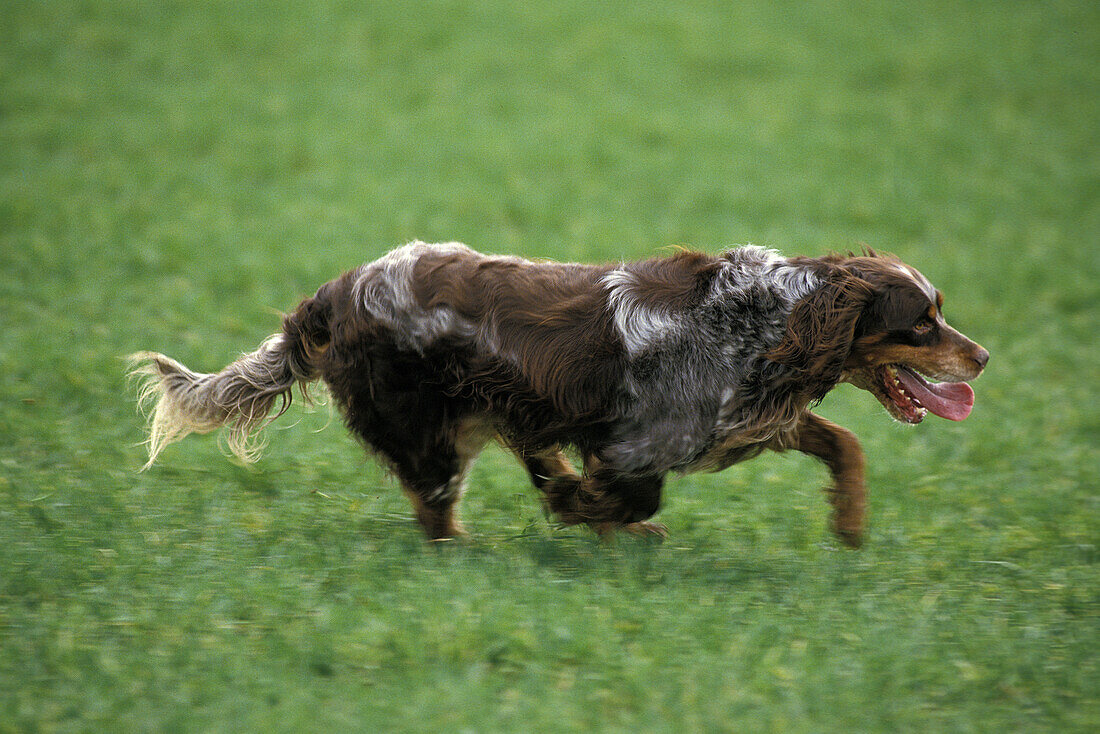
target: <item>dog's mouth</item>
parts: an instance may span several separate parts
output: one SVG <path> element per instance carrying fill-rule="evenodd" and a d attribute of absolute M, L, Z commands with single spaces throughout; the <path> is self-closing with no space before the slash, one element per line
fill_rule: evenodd
<path fill-rule="evenodd" d="M 946 419 L 960 422 L 970 415 L 974 402 L 974 392 L 966 382 L 929 382 L 911 368 L 898 364 L 882 365 L 874 370 L 878 390 L 873 391 L 890 413 L 899 420 L 912 424 L 920 423 L 929 412 Z"/>

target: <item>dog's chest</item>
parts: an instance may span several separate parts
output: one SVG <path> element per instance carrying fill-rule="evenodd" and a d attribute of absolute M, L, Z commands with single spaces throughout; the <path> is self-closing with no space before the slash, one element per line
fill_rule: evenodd
<path fill-rule="evenodd" d="M 716 427 L 714 437 L 708 448 L 685 469 L 685 474 L 700 471 L 720 471 L 736 463 L 753 458 L 768 448 L 781 448 L 789 444 L 789 438 L 798 420 L 760 426 L 754 428 Z"/>
<path fill-rule="evenodd" d="M 723 391 L 716 419 L 705 448 L 684 470 L 685 472 L 706 471 L 719 471 L 741 461 L 753 458 L 766 448 L 782 448 L 786 446 L 799 421 L 799 411 L 795 409 L 789 410 L 767 411 L 746 402 L 746 394 L 731 388 Z"/>

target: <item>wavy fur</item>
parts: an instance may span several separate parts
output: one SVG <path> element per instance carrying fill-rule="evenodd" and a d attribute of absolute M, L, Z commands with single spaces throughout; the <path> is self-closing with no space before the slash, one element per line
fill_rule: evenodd
<path fill-rule="evenodd" d="M 308 383 L 319 378 L 315 359 L 328 338 L 324 309 L 310 298 L 284 320 L 283 331 L 268 338 L 254 351 L 244 355 L 217 373 L 196 373 L 172 358 L 153 352 L 139 352 L 129 356 L 131 378 L 139 382 L 139 405 L 148 418 L 148 460 L 143 468 L 149 469 L 166 446 L 192 433 L 204 433 L 224 428 L 224 440 L 229 450 L 243 462 L 255 461 L 262 449 L 263 442 L 258 435 L 261 429 L 288 409 L 293 399 L 292 388 L 299 384 L 304 398 L 309 401 Z"/>
<path fill-rule="evenodd" d="M 868 389 L 898 416 L 897 397 L 881 379 L 896 363 L 968 379 L 980 372 L 989 354 L 943 324 L 935 337 L 898 341 L 914 318 L 926 320 L 937 313 L 940 296 L 920 273 L 894 258 L 867 251 L 862 255 L 791 259 L 758 247 L 738 248 L 716 256 L 692 252 L 618 265 L 562 264 L 483 255 L 457 243 L 436 245 L 414 242 L 328 282 L 284 319 L 282 331 L 216 374 L 200 374 L 163 355 L 145 352 L 133 356 L 133 374 L 141 379 L 141 403 L 149 409 L 149 467 L 167 445 L 190 433 L 224 429 L 229 450 L 246 462 L 257 455 L 260 429 L 290 406 L 293 388 L 322 378 L 339 405 L 350 430 L 397 474 L 429 538 L 446 538 L 462 532 L 454 511 L 482 444 L 495 437 L 519 456 L 550 512 L 566 524 L 585 523 L 600 531 L 661 532 L 648 518 L 658 510 L 666 473 L 720 469 L 768 450 L 801 450 L 822 460 L 833 474 L 834 529 L 845 543 L 858 545 L 864 504 L 862 455 L 852 434 L 812 414 L 809 409 L 842 379 Z M 562 452 L 573 449 L 582 461 L 578 471 Z"/>

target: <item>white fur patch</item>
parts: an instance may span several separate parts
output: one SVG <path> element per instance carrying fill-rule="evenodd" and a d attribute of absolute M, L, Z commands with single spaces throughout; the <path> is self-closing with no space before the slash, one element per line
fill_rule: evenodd
<path fill-rule="evenodd" d="M 404 345 L 419 351 L 440 337 L 460 333 L 472 333 L 477 327 L 460 317 L 451 308 L 439 307 L 427 310 L 420 307 L 413 292 L 412 285 L 414 269 L 420 258 L 426 255 L 465 254 L 477 256 L 475 252 L 463 244 L 455 242 L 432 244 L 415 241 L 390 252 L 362 268 L 353 290 L 353 296 L 368 314 L 391 329 Z"/>
<path fill-rule="evenodd" d="M 775 250 L 755 245 L 744 245 L 727 253 L 730 263 L 730 271 L 724 279 L 716 280 L 716 287 L 722 292 L 734 291 L 751 284 L 757 286 L 763 284 L 774 290 L 790 304 L 805 297 L 819 287 L 821 281 L 810 268 L 793 264 L 785 257 Z"/>
<path fill-rule="evenodd" d="M 785 262 L 776 266 L 771 271 L 771 275 L 780 285 L 785 294 L 793 301 L 797 301 L 807 296 L 819 287 L 820 280 L 811 269 L 792 265 Z"/>
<path fill-rule="evenodd" d="M 820 281 L 810 268 L 793 264 L 775 250 L 748 244 L 729 252 L 723 270 L 714 280 L 711 297 L 719 299 L 741 291 L 763 286 L 772 291 L 790 305 L 803 298 L 820 286 Z M 624 265 L 604 275 L 602 281 L 608 292 L 608 301 L 617 330 L 622 338 L 629 355 L 635 356 L 683 327 L 683 320 L 676 313 L 640 302 L 636 297 L 637 277 Z"/>
<path fill-rule="evenodd" d="M 634 290 L 637 284 L 634 274 L 620 267 L 604 275 L 602 281 L 608 292 L 608 301 L 616 328 L 622 338 L 629 355 L 634 356 L 661 340 L 678 327 L 679 323 L 675 315 L 648 306 L 638 301 Z"/>
<path fill-rule="evenodd" d="M 893 266 L 898 272 L 907 278 L 928 297 L 929 301 L 934 304 L 937 302 L 937 297 L 936 290 L 929 280 L 921 273 L 914 268 L 904 263 L 898 263 Z"/>

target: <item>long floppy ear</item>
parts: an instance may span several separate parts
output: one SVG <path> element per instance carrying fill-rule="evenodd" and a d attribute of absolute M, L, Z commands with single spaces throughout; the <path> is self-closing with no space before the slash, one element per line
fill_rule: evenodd
<path fill-rule="evenodd" d="M 788 318 L 783 340 L 765 355 L 769 359 L 794 369 L 801 390 L 808 394 L 811 400 L 820 400 L 841 378 L 844 363 L 851 350 L 860 316 L 873 297 L 874 289 L 870 283 L 839 267 L 832 267 L 823 284 L 809 295 L 797 302 Z"/>

